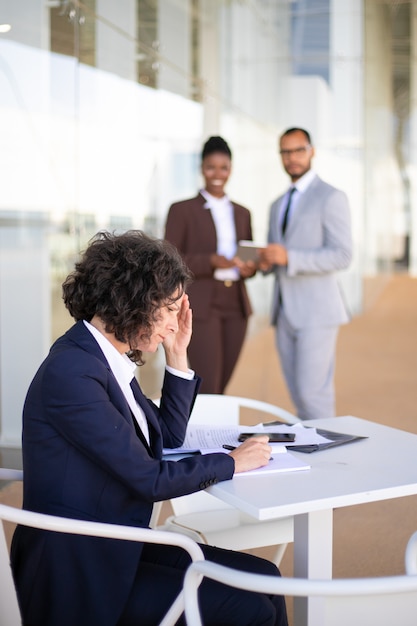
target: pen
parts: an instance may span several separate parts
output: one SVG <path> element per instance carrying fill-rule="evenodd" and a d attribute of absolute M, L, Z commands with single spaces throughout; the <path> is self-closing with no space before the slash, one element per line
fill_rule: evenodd
<path fill-rule="evenodd" d="M 223 444 L 222 446 L 224 449 L 232 451 L 236 449 L 236 446 L 232 446 L 227 444 Z M 272 458 L 271 456 L 269 460 L 273 460 L 273 456 Z"/>

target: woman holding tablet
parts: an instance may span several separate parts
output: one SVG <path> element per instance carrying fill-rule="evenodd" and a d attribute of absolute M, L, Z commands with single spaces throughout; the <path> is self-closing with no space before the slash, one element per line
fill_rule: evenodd
<path fill-rule="evenodd" d="M 174 203 L 169 210 L 166 225 L 165 238 L 176 246 L 193 274 L 193 281 L 188 290 L 193 316 L 193 333 L 188 353 L 191 367 L 200 373 L 202 380 L 201 393 L 223 393 L 231 377 L 240 353 L 246 333 L 248 318 L 252 311 L 244 281 L 255 274 L 256 267 L 253 261 L 242 261 L 236 256 L 239 240 L 252 240 L 251 216 L 248 209 L 230 200 L 224 189 L 231 174 L 232 158 L 231 150 L 225 140 L 218 136 L 212 136 L 204 144 L 201 157 L 201 171 L 205 184 L 196 197 Z"/>

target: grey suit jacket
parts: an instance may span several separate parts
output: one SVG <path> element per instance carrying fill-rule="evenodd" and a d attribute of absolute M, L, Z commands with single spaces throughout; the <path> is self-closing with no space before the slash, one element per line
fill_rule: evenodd
<path fill-rule="evenodd" d="M 288 255 L 288 266 L 274 266 L 276 280 L 273 300 L 272 323 L 276 325 L 281 297 L 288 321 L 297 329 L 342 324 L 350 320 L 338 283 L 336 272 L 349 266 L 352 254 L 352 243 L 349 206 L 346 194 L 323 181 L 317 175 L 298 200 L 295 213 L 291 216 L 284 239 L 279 222 L 280 207 L 285 194 L 281 196 L 271 205 L 268 238 L 268 243 L 280 243 L 286 247 Z"/>

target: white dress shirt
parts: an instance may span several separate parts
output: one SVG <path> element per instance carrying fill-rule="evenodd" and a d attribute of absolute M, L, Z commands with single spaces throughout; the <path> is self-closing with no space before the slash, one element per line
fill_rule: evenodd
<path fill-rule="evenodd" d="M 288 217 L 288 225 L 291 220 L 297 209 L 297 205 L 299 200 L 301 196 L 306 190 L 312 182 L 316 176 L 316 174 L 311 168 L 308 172 L 298 179 L 295 184 L 292 184 L 283 198 L 280 208 L 279 221 L 281 227 L 282 224 L 286 207 L 287 207 L 289 195 L 292 188 L 296 188 L 292 196 L 291 204 Z"/>
<path fill-rule="evenodd" d="M 199 192 L 206 200 L 204 207 L 211 210 L 212 215 L 215 226 L 217 239 L 217 254 L 224 256 L 228 259 L 232 259 L 236 254 L 237 248 L 233 206 L 226 194 L 221 198 L 215 198 L 204 189 Z M 235 281 L 239 279 L 239 272 L 237 268 L 219 268 L 214 271 L 214 278 L 221 281 L 228 280 Z"/>

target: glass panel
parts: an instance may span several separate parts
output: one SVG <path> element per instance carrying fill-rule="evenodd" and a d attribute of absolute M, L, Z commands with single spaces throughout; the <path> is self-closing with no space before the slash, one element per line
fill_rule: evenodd
<path fill-rule="evenodd" d="M 311 75 L 321 76 L 324 80 L 329 81 L 330 65 L 330 0 L 297 0 L 292 3 L 291 38 L 292 72 L 296 75 Z"/>
<path fill-rule="evenodd" d="M 50 8 L 50 50 L 59 54 L 78 57 L 80 62 L 93 66 L 95 65 L 95 51 L 96 47 L 95 34 L 95 0 L 84 0 L 80 8 L 76 3 L 68 2 L 54 3 L 59 5 Z"/>
<path fill-rule="evenodd" d="M 400 176 L 402 192 L 401 201 L 394 225 L 394 232 L 397 237 L 395 261 L 398 267 L 408 267 L 410 260 L 410 232 L 412 200 L 411 196 L 410 157 L 411 140 L 410 133 L 412 56 L 411 33 L 412 18 L 411 3 L 397 4 L 391 8 L 391 18 L 390 18 L 392 37 L 393 71 L 392 81 L 394 118 L 394 152 Z"/>
<path fill-rule="evenodd" d="M 367 198 L 365 232 L 367 256 L 365 260 L 367 271 L 389 271 L 393 265 L 399 269 L 408 267 L 410 254 L 411 220 L 412 202 L 410 168 L 411 131 L 412 127 L 411 95 L 412 57 L 411 46 L 412 2 L 397 3 L 368 0 L 366 4 L 365 39 L 366 43 L 365 72 L 365 93 L 366 97 L 365 120 L 365 140 L 366 194 Z"/>
<path fill-rule="evenodd" d="M 157 88 L 157 71 L 159 66 L 157 58 L 157 52 L 159 47 L 158 34 L 158 0 L 138 0 L 138 25 L 137 29 L 138 37 L 138 51 L 137 55 L 138 63 L 138 82 L 153 88 Z"/>
<path fill-rule="evenodd" d="M 195 149 L 202 135 L 202 107 L 188 98 L 190 79 L 187 54 L 173 60 L 163 78 L 170 90 L 151 89 L 137 80 L 138 52 L 141 43 L 137 38 L 139 3 L 134 0 L 90 0 L 81 3 L 21 0 L 17 3 L 0 2 L 1 16 L 11 24 L 11 31 L 0 33 L 0 111 L 2 186 L 0 203 L 0 443 L 19 443 L 21 428 L 21 410 L 28 385 L 53 340 L 69 327 L 71 320 L 62 303 L 61 283 L 73 266 L 79 251 L 99 228 L 120 231 L 130 228 L 144 228 L 159 237 L 162 233 L 165 210 L 172 199 L 196 191 L 198 174 L 195 162 Z M 174 15 L 188 37 L 191 21 L 187 2 L 167 3 L 165 14 L 155 5 L 157 21 L 168 24 L 168 18 Z M 171 35 L 166 45 L 172 48 L 176 44 Z"/>
<path fill-rule="evenodd" d="M 172 202 L 195 194 L 201 184 L 199 153 L 208 135 L 223 134 L 233 148 L 233 172 L 228 189 L 231 198 L 251 208 L 255 239 L 265 240 L 270 203 L 289 185 L 277 153 L 277 137 L 287 126 L 305 126 L 312 134 L 317 150 L 315 166 L 324 179 L 347 191 L 351 203 L 355 250 L 353 266 L 342 277 L 353 313 L 361 310 L 361 274 L 391 271 L 393 264 L 405 270 L 409 261 L 417 266 L 416 243 L 412 225 L 417 209 L 413 186 L 415 164 L 415 61 L 417 10 L 414 2 L 381 0 L 258 0 L 82 0 L 0 0 L 0 18 L 12 28 L 0 27 L 0 165 L 3 179 L 0 201 L 0 442 L 20 440 L 20 414 L 26 388 L 53 339 L 72 323 L 61 301 L 61 284 L 87 240 L 99 229 L 141 228 L 162 237 L 167 209 Z M 268 318 L 271 283 L 259 276 L 249 286 L 257 315 Z"/>

